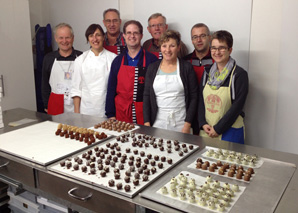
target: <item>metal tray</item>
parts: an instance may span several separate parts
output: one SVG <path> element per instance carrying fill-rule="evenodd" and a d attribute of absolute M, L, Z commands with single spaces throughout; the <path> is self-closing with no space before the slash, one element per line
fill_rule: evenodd
<path fill-rule="evenodd" d="M 188 149 L 187 153 L 184 152 L 183 156 L 179 156 L 178 152 L 173 149 L 171 153 L 167 153 L 166 147 L 164 151 L 160 151 L 159 147 L 155 148 L 149 143 L 150 139 L 146 140 L 146 138 L 144 144 L 142 147 L 137 146 L 133 148 L 132 143 L 133 141 L 130 133 L 126 133 L 125 135 L 130 135 L 127 137 L 129 141 L 123 142 L 119 141 L 115 138 L 111 140 L 105 142 L 99 145 L 98 148 L 103 148 L 108 149 L 109 153 L 105 155 L 105 157 L 103 160 L 103 165 L 106 166 L 105 163 L 106 157 L 111 153 L 111 149 L 107 147 L 107 144 L 113 145 L 113 144 L 117 143 L 121 150 L 115 152 L 115 154 L 120 151 L 121 155 L 126 154 L 127 156 L 127 160 L 124 164 L 124 169 L 120 171 L 120 179 L 115 180 L 114 175 L 114 167 L 109 166 L 110 171 L 106 173 L 106 177 L 102 177 L 100 174 L 101 171 L 97 169 L 97 160 L 101 157 L 96 157 L 95 163 L 96 173 L 94 174 L 90 174 L 90 166 L 87 172 L 81 172 L 81 166 L 86 165 L 87 160 L 82 158 L 82 155 L 92 149 L 92 154 L 94 157 L 94 149 L 96 146 L 81 152 L 68 158 L 68 161 L 72 161 L 72 166 L 69 170 L 65 167 L 61 167 L 60 163 L 58 162 L 48 167 L 49 170 L 84 182 L 93 185 L 109 190 L 128 197 L 133 197 L 150 184 L 162 175 L 167 171 L 180 162 L 195 151 L 200 148 L 194 144 L 192 150 Z M 135 172 L 131 172 L 130 181 L 129 183 L 125 183 L 124 178 L 126 176 L 125 173 L 129 168 L 128 162 L 130 156 L 134 156 L 134 158 L 140 157 L 142 162 L 141 165 L 145 164 L 144 161 L 148 154 L 152 154 L 152 159 L 149 160 L 148 168 L 152 168 L 151 162 L 149 161 L 154 160 L 155 155 L 159 156 L 159 160 L 155 160 L 156 163 L 155 167 L 157 171 L 155 174 L 150 173 L 148 181 L 143 181 L 142 178 L 143 174 L 140 174 L 141 178 L 138 186 L 133 186 L 135 185 L 131 182 L 135 179 L 134 176 L 138 171 L 138 168 L 135 168 Z M 81 164 L 79 170 L 74 170 L 73 166 L 75 162 L 73 159 L 77 157 L 83 159 L 83 164 Z M 163 168 L 158 168 L 157 164 L 161 162 L 161 158 L 163 155 L 166 159 L 171 158 L 173 163 L 169 164 L 167 161 L 163 163 Z M 128 193 L 124 189 L 118 190 L 116 188 L 116 184 L 121 182 L 123 186 L 130 185 L 131 189 Z M 115 187 L 110 187 L 108 183 L 109 179 L 114 179 L 115 183 Z M 141 136 L 141 139 L 146 136 L 142 134 L 132 133 L 137 137 Z M 115 163 L 115 168 L 119 168 L 118 167 L 120 163 L 119 161 L 121 157 L 119 157 L 118 162 Z M 164 145 L 167 146 L 168 139 L 164 139 Z M 146 153 L 142 158 L 140 155 L 142 151 Z M 188 147 L 191 145 L 187 145 L 183 142 L 179 142 L 181 146 L 183 143 Z M 126 149 L 132 150 L 127 154 Z M 137 154 L 132 151 L 138 150 Z M 148 143 L 148 147 L 145 146 L 145 143 Z M 160 140 L 156 137 L 156 141 Z M 171 140 L 172 145 L 174 140 Z M 136 161 L 134 159 L 134 166 Z"/>
<path fill-rule="evenodd" d="M 215 175 L 211 175 L 214 179 L 231 184 L 237 184 L 246 187 L 245 191 L 231 209 L 230 212 L 236 213 L 241 212 L 274 212 L 275 209 L 295 171 L 296 167 L 294 164 L 263 158 L 264 161 L 261 167 L 255 170 L 257 173 L 252 180 L 248 183 L 230 179 L 222 176 Z M 172 170 L 165 176 L 161 178 L 139 194 L 144 198 L 146 198 L 185 212 L 212 212 L 212 210 L 203 209 L 189 205 L 185 207 L 180 205 L 179 202 L 168 202 L 161 197 L 158 197 L 156 192 L 169 181 L 169 177 L 173 177 L 180 172 L 185 170 L 200 176 L 205 177 L 211 174 L 199 170 L 195 170 L 187 168 L 188 165 L 192 163 L 207 150 L 203 149 L 185 160 L 179 166 Z"/>
<path fill-rule="evenodd" d="M 75 140 L 68 139 L 55 135 L 55 131 L 57 130 L 58 123 L 50 121 L 47 121 L 40 123 L 6 133 L 0 135 L 0 150 L 7 153 L 21 158 L 25 160 L 45 166 L 49 165 L 53 163 L 70 155 L 80 151 L 88 147 L 86 143 Z M 108 135 L 108 137 L 104 139 L 100 140 L 96 139 L 95 145 L 112 137 Z"/>

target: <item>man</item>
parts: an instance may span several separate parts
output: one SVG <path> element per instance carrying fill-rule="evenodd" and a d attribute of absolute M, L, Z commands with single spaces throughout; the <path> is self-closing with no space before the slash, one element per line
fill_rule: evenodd
<path fill-rule="evenodd" d="M 139 21 L 132 20 L 125 23 L 123 27 L 124 37 L 126 41 L 127 48 L 123 53 L 116 57 L 112 63 L 108 84 L 105 110 L 108 118 L 133 123 L 143 124 L 143 97 L 144 85 L 146 70 L 149 64 L 157 60 L 157 58 L 152 54 L 144 50 L 141 46 L 141 40 L 143 36 L 143 28 Z"/>
<path fill-rule="evenodd" d="M 211 39 L 209 27 L 202 23 L 198 23 L 193 26 L 191 30 L 191 37 L 194 48 L 195 48 L 193 52 L 183 58 L 188 61 L 192 64 L 197 76 L 198 83 L 200 84 L 201 78 L 203 74 L 204 70 L 204 68 L 208 66 L 209 68 L 213 64 L 213 60 L 210 53 L 210 43 Z"/>
<path fill-rule="evenodd" d="M 54 30 L 55 40 L 58 45 L 58 50 L 52 52 L 47 54 L 44 58 L 42 70 L 42 96 L 45 110 L 48 114 L 55 115 L 60 114 L 64 112 L 73 112 L 74 109 L 73 102 L 69 94 L 71 89 L 71 82 L 73 74 L 73 67 L 74 61 L 82 52 L 74 49 L 73 46 L 74 38 L 74 34 L 72 28 L 69 24 L 61 23 L 56 26 Z"/>
<path fill-rule="evenodd" d="M 118 55 L 124 50 L 126 43 L 122 32 L 120 32 L 120 28 L 122 20 L 120 18 L 120 14 L 118 10 L 109 8 L 111 9 L 109 9 L 105 10 L 103 14 L 103 23 L 107 30 L 105 34 L 104 41 L 104 48 Z"/>
<path fill-rule="evenodd" d="M 155 13 L 150 16 L 148 20 L 148 25 L 147 29 L 150 34 L 151 34 L 152 38 L 144 42 L 143 47 L 146 50 L 154 54 L 158 59 L 162 59 L 162 55 L 160 51 L 160 47 L 159 40 L 162 34 L 168 29 L 168 25 L 166 23 L 166 17 L 164 16 L 160 13 Z M 183 57 L 188 53 L 187 49 L 184 43 L 182 41 L 181 43 L 181 47 L 179 53 L 178 52 L 178 57 L 182 58 Z"/>

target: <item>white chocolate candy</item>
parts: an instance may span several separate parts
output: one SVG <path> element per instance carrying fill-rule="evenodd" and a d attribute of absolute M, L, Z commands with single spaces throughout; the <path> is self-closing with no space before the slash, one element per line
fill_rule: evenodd
<path fill-rule="evenodd" d="M 206 178 L 207 182 L 210 182 L 208 183 L 212 182 L 212 178 L 209 174 Z"/>
<path fill-rule="evenodd" d="M 237 184 L 233 184 L 232 186 L 232 190 L 235 192 L 238 192 L 239 190 L 239 186 Z"/>
<path fill-rule="evenodd" d="M 184 187 L 179 186 L 178 189 L 179 194 L 180 193 L 184 193 L 185 191 Z"/>
<path fill-rule="evenodd" d="M 188 188 L 193 190 L 196 189 L 196 184 L 192 182 L 190 182 L 188 187 L 190 187 Z"/>
<path fill-rule="evenodd" d="M 226 189 L 230 189 L 230 185 L 228 183 L 224 183 L 223 187 Z"/>
<path fill-rule="evenodd" d="M 179 195 L 180 200 L 186 200 L 186 194 L 184 192 L 180 192 Z"/>
<path fill-rule="evenodd" d="M 218 207 L 218 211 L 222 212 L 225 211 L 225 205 L 223 204 L 219 204 Z"/>
<path fill-rule="evenodd" d="M 208 208 L 213 209 L 215 209 L 215 203 L 212 201 L 208 201 Z"/>
<path fill-rule="evenodd" d="M 176 184 L 172 182 L 171 184 L 170 182 L 170 189 L 176 189 Z"/>
<path fill-rule="evenodd" d="M 161 189 L 162 194 L 168 194 L 168 191 L 166 186 L 163 186 Z"/>
<path fill-rule="evenodd" d="M 202 206 L 206 206 L 206 199 L 204 198 L 200 198 L 199 200 L 199 204 Z"/>
<path fill-rule="evenodd" d="M 175 189 L 171 189 L 170 193 L 172 197 L 177 197 L 177 190 Z"/>
<path fill-rule="evenodd" d="M 195 196 L 194 195 L 190 195 L 189 198 L 189 202 L 191 203 L 195 203 L 196 201 Z"/>
<path fill-rule="evenodd" d="M 174 177 L 172 178 L 170 183 L 174 183 L 175 185 L 179 184 L 177 182 L 177 179 Z"/>

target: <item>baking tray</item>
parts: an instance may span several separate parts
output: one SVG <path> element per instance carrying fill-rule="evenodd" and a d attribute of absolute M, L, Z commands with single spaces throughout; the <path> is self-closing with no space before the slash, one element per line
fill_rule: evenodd
<path fill-rule="evenodd" d="M 274 212 L 284 192 L 296 169 L 295 165 L 290 163 L 273 160 L 271 159 L 263 158 L 263 163 L 261 167 L 254 170 L 258 173 L 253 178 L 253 180 L 249 183 L 230 179 L 225 177 L 212 174 L 211 175 L 214 179 L 231 184 L 237 184 L 246 187 L 245 191 L 230 210 L 231 213 L 245 212 L 249 213 L 254 212 Z M 177 202 L 172 202 L 170 203 L 160 197 L 157 200 L 157 191 L 169 181 L 169 177 L 173 177 L 183 170 L 205 177 L 211 174 L 198 170 L 194 170 L 186 167 L 195 161 L 198 157 L 202 157 L 202 154 L 208 149 L 204 149 L 195 153 L 172 170 L 165 176 L 162 177 L 139 194 L 143 197 L 168 206 L 172 208 L 180 210 L 184 212 L 212 212 L 211 210 L 203 209 L 199 210 L 190 205 L 183 207 Z"/>
<path fill-rule="evenodd" d="M 62 159 L 69 155 L 70 155 L 88 147 L 86 143 L 73 140 L 58 136 L 55 135 L 55 131 L 57 130 L 58 123 L 50 121 L 46 121 L 37 124 L 6 133 L 0 135 L 0 150 L 7 153 L 21 158 L 41 165 L 46 166 L 60 159 Z M 113 136 L 107 135 L 108 137 L 104 139 L 100 140 L 96 139 L 95 145 L 103 141 L 112 137 Z"/>
<path fill-rule="evenodd" d="M 173 149 L 171 153 L 168 153 L 167 148 L 164 148 L 164 151 L 160 151 L 160 146 L 153 148 L 154 144 L 150 144 L 151 136 L 135 133 L 127 133 L 121 137 L 117 137 L 86 150 L 72 156 L 65 160 L 72 163 L 72 167 L 68 169 L 64 166 L 62 167 L 59 161 L 48 167 L 48 170 L 82 181 L 86 183 L 100 187 L 117 193 L 131 198 L 133 197 L 171 168 L 183 160 L 195 151 L 200 148 L 195 145 L 191 145 L 193 150 L 189 149 L 187 152 L 183 152 L 183 157 L 178 154 L 183 150 L 182 145 L 191 146 L 183 142 L 179 142 L 181 148 L 178 152 Z M 136 159 L 138 156 L 141 160 L 141 165 L 145 164 L 144 161 L 147 157 L 148 153 L 152 155 L 152 159 L 149 160 L 148 168 L 156 167 L 157 172 L 154 174 L 150 173 L 148 181 L 143 181 L 142 178 L 143 174 L 140 175 L 141 178 L 137 187 L 132 182 L 135 178 L 134 174 L 138 173 L 138 168 L 135 168 L 135 172 L 131 172 L 130 181 L 129 183 L 124 182 L 125 172 L 130 168 L 128 163 L 130 156 L 134 156 L 135 160 L 133 162 L 136 167 Z M 121 157 L 119 157 L 113 168 L 111 165 L 104 165 L 108 155 L 115 156 L 119 152 L 127 155 L 126 163 L 123 163 L 124 169 L 120 170 L 120 179 L 115 179 L 113 169 L 119 167 Z M 100 157 L 95 156 L 95 147 L 106 149 L 109 151 L 103 160 L 103 166 L 109 166 L 109 172 L 106 173 L 106 177 L 100 176 L 102 171 L 97 168 L 98 164 L 97 161 Z M 86 158 L 81 157 L 85 154 L 92 150 L 92 156 L 96 157 L 95 165 L 95 174 L 90 174 L 90 166 L 87 172 L 82 172 L 81 169 L 87 162 Z M 123 189 L 117 190 L 116 186 L 110 187 L 108 183 L 111 178 L 115 181 L 115 185 L 121 182 L 123 186 L 130 185 L 131 189 L 128 193 Z M 73 166 L 77 157 L 83 159 L 83 164 L 81 164 L 79 170 L 74 170 Z M 134 134 L 138 141 L 144 141 L 142 147 L 137 146 L 133 147 L 133 140 L 130 134 Z M 120 150 L 116 151 L 114 155 L 111 154 L 112 149 L 106 144 L 113 145 L 116 143 Z M 162 147 L 167 147 L 169 141 L 173 144 L 174 140 L 163 139 L 164 141 Z M 158 168 L 158 163 L 161 163 L 161 158 L 163 155 L 167 161 L 162 162 L 163 168 Z M 150 165 L 152 160 L 154 160 L 156 164 L 155 166 Z M 127 138 L 127 141 L 121 142 L 121 138 Z M 160 138 L 156 138 L 155 144 L 157 145 Z M 168 160 L 169 158 L 173 160 L 169 165 Z M 156 155 L 160 158 L 158 160 L 154 159 Z M 144 156 L 139 155 L 143 150 Z M 133 153 L 136 149 L 139 153 Z M 130 148 L 130 152 L 125 151 Z M 145 146 L 147 142 L 148 147 Z"/>
<path fill-rule="evenodd" d="M 243 193 L 246 187 L 240 186 L 236 184 L 238 188 L 236 191 L 232 190 L 233 186 L 229 184 L 227 184 L 230 190 L 224 187 L 226 183 L 224 182 L 217 181 L 217 179 L 210 178 L 210 181 L 206 178 L 187 171 L 181 171 L 174 177 L 177 182 L 175 193 L 175 197 L 171 191 L 171 183 L 173 178 L 168 181 L 163 187 L 167 187 L 167 193 L 163 193 L 161 188 L 156 191 L 156 196 L 152 197 L 156 201 L 162 200 L 169 205 L 175 205 L 179 206 L 179 210 L 183 211 L 190 205 L 198 212 L 202 209 L 209 210 L 215 212 L 229 212 L 234 205 Z M 228 201 L 228 204 L 221 207 L 221 210 L 219 210 L 219 204 L 224 202 L 225 196 L 220 194 L 220 188 L 225 192 L 231 191 L 232 195 Z M 183 188 L 184 201 L 181 198 L 181 193 L 179 192 L 181 189 L 182 181 L 179 174 L 187 178 L 187 184 Z M 195 180 L 195 186 L 192 187 L 193 193 L 191 193 L 195 199 L 194 201 L 190 202 L 190 197 L 189 193 L 191 179 Z M 217 189 L 217 202 L 215 202 L 212 196 Z M 209 202 L 213 200 L 214 204 L 213 208 L 209 207 Z M 200 200 L 203 197 L 206 203 L 203 206 Z M 219 186 L 213 187 L 215 182 L 216 180 Z M 209 195 L 205 197 L 202 194 L 202 192 Z M 198 191 L 200 195 L 196 195 Z M 179 205 L 175 204 L 179 202 Z"/>
<path fill-rule="evenodd" d="M 261 167 L 264 161 L 262 157 L 250 155 L 248 154 L 238 152 L 226 150 L 227 149 L 221 149 L 213 147 L 206 146 L 205 151 L 202 155 L 203 157 L 215 160 L 221 160 L 222 162 L 233 163 L 237 163 L 238 165 L 247 166 L 245 167 L 259 168 Z M 209 156 L 207 153 L 209 152 L 211 151 L 214 153 L 220 152 L 224 154 L 217 157 L 214 157 L 214 155 Z M 256 157 L 255 162 L 252 166 L 249 162 L 250 161 L 252 157 Z M 239 155 L 241 160 L 242 161 L 238 162 L 236 160 L 237 155 Z M 242 160 L 246 158 L 247 155 L 249 159 L 249 160 L 244 163 L 243 162 Z M 227 158 L 230 154 L 234 157 L 231 159 Z M 227 154 L 224 153 L 229 153 Z M 221 158 L 222 157 L 224 158 Z"/>

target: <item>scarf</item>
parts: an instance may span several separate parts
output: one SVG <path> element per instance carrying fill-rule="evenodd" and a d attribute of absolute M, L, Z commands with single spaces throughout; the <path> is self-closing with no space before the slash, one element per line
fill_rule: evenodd
<path fill-rule="evenodd" d="M 229 59 L 229 60 L 223 70 L 220 73 L 218 69 L 217 70 L 217 66 L 216 62 L 213 64 L 210 70 L 209 74 L 209 78 L 207 84 L 210 85 L 211 89 L 216 90 L 220 88 L 220 87 L 224 82 L 231 72 L 236 62 L 235 61 L 231 56 Z"/>

